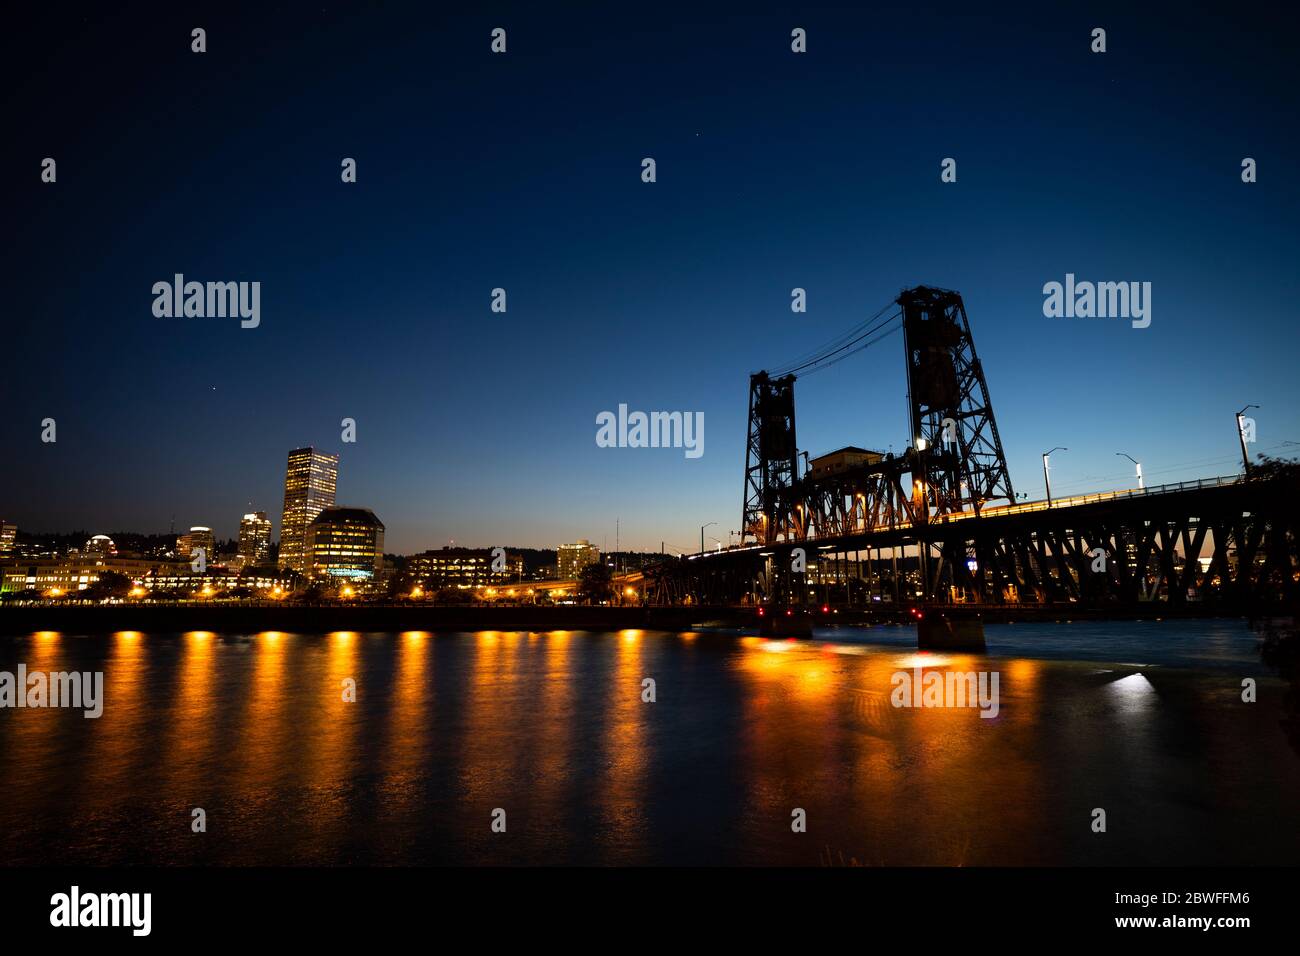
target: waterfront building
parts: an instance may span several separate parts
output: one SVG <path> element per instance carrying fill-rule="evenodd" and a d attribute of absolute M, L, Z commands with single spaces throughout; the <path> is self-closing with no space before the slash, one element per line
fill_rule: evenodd
<path fill-rule="evenodd" d="M 311 447 L 290 450 L 288 457 L 281 528 L 279 560 L 280 565 L 302 573 L 311 571 L 311 559 L 307 549 L 307 528 L 324 509 L 334 507 L 339 459 L 338 455 L 322 453 Z"/>
<path fill-rule="evenodd" d="M 39 591 L 46 595 L 56 597 L 84 589 L 97 582 L 104 565 L 99 555 L 75 556 L 66 559 L 52 560 L 18 564 L 4 569 L 3 578 L 0 582 L 0 593 L 8 594 L 29 590 Z"/>
<path fill-rule="evenodd" d="M 104 571 L 115 571 L 137 582 L 160 564 L 156 560 L 108 555 L 101 552 L 93 551 L 84 553 L 75 552 L 64 558 L 52 558 L 33 561 L 19 561 L 3 569 L 3 575 L 0 579 L 0 593 L 14 593 L 26 590 L 36 590 L 55 597 L 86 589 L 97 582 Z"/>
<path fill-rule="evenodd" d="M 331 506 L 320 511 L 307 526 L 305 538 L 305 551 L 310 575 L 319 578 L 344 578 L 371 579 L 382 569 L 385 526 L 369 509 Z"/>
<path fill-rule="evenodd" d="M 583 567 L 600 561 L 600 550 L 586 539 L 579 539 L 575 544 L 561 544 L 557 550 L 557 575 L 559 579 L 566 580 L 577 579 L 580 575 Z"/>
<path fill-rule="evenodd" d="M 504 553 L 504 570 L 493 572 L 493 549 L 478 549 L 445 547 L 410 556 L 407 560 L 406 571 L 414 583 L 426 589 L 453 588 L 466 589 L 519 581 L 523 575 L 524 563 L 522 556 Z"/>

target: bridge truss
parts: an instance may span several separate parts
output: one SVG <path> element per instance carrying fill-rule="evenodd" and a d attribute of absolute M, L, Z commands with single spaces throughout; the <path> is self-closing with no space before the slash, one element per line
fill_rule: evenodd
<path fill-rule="evenodd" d="M 1295 476 L 1217 479 L 1149 489 L 1003 507 L 916 523 L 863 521 L 858 530 L 837 528 L 775 543 L 685 557 L 646 571 L 647 599 L 652 603 L 774 603 L 878 606 L 882 603 L 916 603 L 1138 605 L 1153 602 L 1245 613 L 1283 606 L 1300 598 L 1300 483 Z"/>

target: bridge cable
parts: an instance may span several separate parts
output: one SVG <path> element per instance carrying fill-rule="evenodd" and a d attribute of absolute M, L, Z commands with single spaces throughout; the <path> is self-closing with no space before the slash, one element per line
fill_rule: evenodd
<path fill-rule="evenodd" d="M 847 332 L 816 350 L 779 367 L 769 374 L 778 377 L 796 373 L 820 364 L 847 350 L 858 351 L 854 347 L 898 319 L 902 312 L 897 312 L 878 322 L 879 317 L 896 304 L 891 302 L 870 318 Z"/>
<path fill-rule="evenodd" d="M 789 370 L 799 367 L 814 361 L 841 348 L 846 343 L 855 339 L 893 306 L 892 302 L 884 306 L 868 319 L 854 326 L 844 333 L 819 347 L 796 358 L 778 367 L 778 371 L 772 374 L 787 374 Z"/>
<path fill-rule="evenodd" d="M 864 342 L 851 350 L 836 357 L 831 358 L 803 373 L 804 377 L 831 367 L 846 358 L 879 342 L 902 329 L 902 323 L 901 322 L 886 328 L 873 338 Z M 895 315 L 895 319 L 900 317 Z"/>

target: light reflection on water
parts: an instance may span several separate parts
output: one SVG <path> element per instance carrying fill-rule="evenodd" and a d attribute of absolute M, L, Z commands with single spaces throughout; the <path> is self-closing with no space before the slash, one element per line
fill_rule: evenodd
<path fill-rule="evenodd" d="M 1255 666 L 1237 673 L 914 651 L 915 647 L 628 630 L 612 634 L 507 632 L 227 636 L 217 634 L 66 636 L 46 632 L 0 642 L 0 670 L 104 670 L 106 711 L 100 720 L 85 720 L 77 710 L 0 710 L 0 863 L 676 863 L 940 865 L 1292 862 L 1300 849 L 1300 764 L 1278 728 L 1280 687 Z M 900 708 L 890 705 L 893 674 L 916 669 L 927 672 L 999 671 L 1000 702 L 993 720 L 973 708 Z M 1240 703 L 1242 675 L 1262 680 L 1259 704 Z M 1105 807 L 1110 829 L 1102 836 L 1089 829 L 1093 807 Z M 807 811 L 807 833 L 790 831 L 794 808 Z M 190 830 L 195 807 L 206 811 L 207 833 Z M 506 833 L 490 829 L 497 808 L 506 811 Z M 644 702 L 645 678 L 654 679 L 655 702 Z"/>

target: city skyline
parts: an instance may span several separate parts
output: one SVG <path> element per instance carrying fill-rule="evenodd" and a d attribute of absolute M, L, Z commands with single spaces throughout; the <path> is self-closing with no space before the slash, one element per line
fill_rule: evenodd
<path fill-rule="evenodd" d="M 476 868 L 463 893 L 491 909 L 537 899 L 548 915 L 521 922 L 535 939 L 555 918 L 547 893 L 494 893 L 497 868 L 554 886 L 560 869 L 627 899 L 626 879 L 727 878 L 796 899 L 814 866 L 832 914 L 877 904 L 901 933 L 961 942 L 1014 898 L 998 938 L 1288 929 L 1279 878 L 1300 856 L 1300 271 L 1297 17 L 1289 7 L 1014 4 L 356 4 L 94 5 L 52 0 L 11 17 L 1 174 L 12 231 L 0 366 L 0 869 L 15 885 L 0 905 L 19 938 L 93 929 L 100 937 L 329 939 L 432 929 L 426 867 Z M 600 894 L 582 897 L 601 919 L 629 924 Z"/>
<path fill-rule="evenodd" d="M 1018 28 L 962 16 L 929 16 L 923 27 L 955 57 L 917 60 L 915 15 L 828 10 L 701 17 L 690 37 L 607 10 L 561 21 L 519 9 L 502 17 L 512 39 L 508 55 L 492 58 L 487 19 L 336 12 L 215 15 L 203 58 L 188 52 L 189 14 L 168 14 L 130 30 L 104 14 L 54 52 L 51 68 L 19 81 L 14 206 L 31 239 L 13 255 L 18 273 L 10 354 L 59 349 L 58 367 L 16 362 L 0 439 L 17 464 L 0 474 L 0 513 L 26 530 L 153 531 L 204 523 L 228 539 L 251 507 L 275 514 L 283 449 L 315 445 L 341 454 L 340 503 L 373 508 L 390 530 L 389 549 L 404 554 L 449 542 L 546 548 L 579 537 L 638 550 L 694 550 L 705 522 L 724 540 L 740 525 L 746 377 L 832 339 L 913 283 L 937 284 L 964 295 L 1017 491 L 1042 497 L 1041 452 L 1053 447 L 1052 488 L 1062 494 L 1132 486 L 1131 454 L 1150 485 L 1240 471 L 1234 412 L 1256 403 L 1257 451 L 1286 454 L 1300 438 L 1300 384 L 1292 374 L 1296 242 L 1288 217 L 1299 188 L 1286 171 L 1296 136 L 1283 102 L 1289 68 L 1269 14 L 1213 37 L 1173 36 L 1162 19 L 1137 11 L 1106 12 L 1110 50 L 1090 54 L 1087 22 L 1058 11 L 1033 11 Z M 906 442 L 904 362 L 897 338 L 799 384 L 800 444 L 815 456 L 849 445 L 897 453 Z M 193 279 L 261 282 L 261 320 L 155 317 L 152 286 L 179 273 Z M 703 414 L 704 453 L 598 446 L 597 417 L 620 406 Z M 1151 282 L 1151 323 L 1044 316 L 1044 286 L 1067 280 Z M 88 113 L 80 85 L 60 77 L 59 57 L 110 70 L 120 79 Z M 305 96 L 312 77 L 338 77 L 340 99 Z M 789 54 L 790 26 L 808 29 L 805 59 Z M 59 158 L 58 183 L 39 182 L 39 159 Z M 342 158 L 357 158 L 357 183 L 339 181 Z M 1258 160 L 1258 182 L 1241 182 L 1242 157 Z M 807 290 L 807 313 L 790 312 L 793 288 Z M 656 158 L 657 182 L 641 182 L 642 158 Z M 940 181 L 943 158 L 956 157 L 957 182 Z M 508 291 L 507 312 L 491 312 L 494 288 Z M 40 442 L 45 418 L 57 421 L 57 443 Z M 179 83 L 153 83 L 159 57 Z M 1196 71 L 1207 59 L 1251 70 Z"/>

